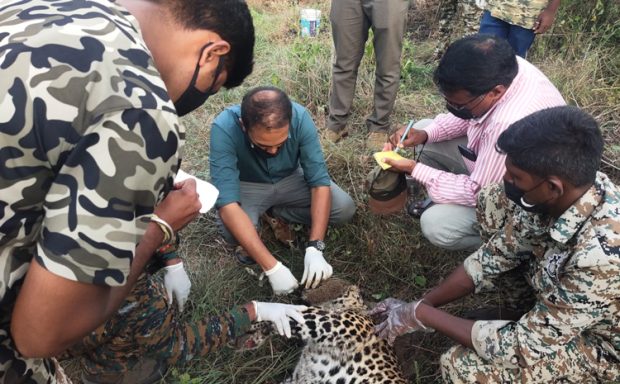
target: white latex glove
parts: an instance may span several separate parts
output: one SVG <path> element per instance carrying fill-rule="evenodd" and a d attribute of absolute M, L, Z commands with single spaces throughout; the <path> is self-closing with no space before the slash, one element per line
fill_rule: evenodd
<path fill-rule="evenodd" d="M 382 316 L 388 316 L 391 311 L 396 308 L 402 305 L 407 303 L 405 301 L 393 298 L 387 298 L 379 303 L 371 310 L 366 313 L 371 316 L 377 315 Z"/>
<path fill-rule="evenodd" d="M 421 301 L 415 301 L 410 303 L 406 303 L 391 309 L 386 320 L 375 327 L 375 331 L 379 337 L 386 339 L 390 345 L 392 345 L 396 337 L 408 333 L 418 331 L 433 332 L 434 330 L 424 325 L 417 319 L 416 312 L 417 308 Z"/>
<path fill-rule="evenodd" d="M 269 271 L 265 271 L 265 274 L 268 278 L 273 290 L 276 295 L 282 294 L 286 294 L 291 292 L 298 287 L 298 282 L 287 267 L 285 267 L 282 263 L 278 261 L 276 265 L 271 269 Z"/>
<path fill-rule="evenodd" d="M 323 258 L 323 253 L 314 247 L 307 247 L 304 260 L 304 271 L 301 284 L 305 284 L 305 289 L 317 287 L 322 280 L 325 280 L 331 277 L 333 273 L 333 267 Z"/>
<path fill-rule="evenodd" d="M 281 336 L 291 337 L 291 333 L 290 318 L 298 323 L 303 323 L 304 319 L 301 312 L 307 309 L 307 307 L 302 305 L 293 305 L 277 303 L 270 303 L 253 301 L 257 317 L 257 321 L 269 321 L 273 323 Z"/>
<path fill-rule="evenodd" d="M 182 263 L 171 265 L 164 268 L 165 272 L 164 283 L 167 293 L 168 299 L 170 303 L 174 303 L 174 297 L 176 297 L 179 310 L 182 312 L 185 303 L 189 295 L 191 287 L 191 283 Z"/>
<path fill-rule="evenodd" d="M 478 8 L 482 10 L 485 10 L 486 4 L 486 0 L 475 0 L 475 3 Z"/>

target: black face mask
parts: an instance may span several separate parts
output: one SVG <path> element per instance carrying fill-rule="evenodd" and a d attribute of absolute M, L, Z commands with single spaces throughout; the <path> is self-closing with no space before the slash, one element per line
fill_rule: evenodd
<path fill-rule="evenodd" d="M 201 91 L 195 87 L 200 68 L 199 62 L 197 64 L 192 78 L 189 85 L 177 101 L 173 102 L 177 112 L 178 116 L 183 116 L 191 112 L 202 105 L 210 96 L 214 94 L 213 89 L 218 78 L 222 70 L 224 62 L 219 56 L 218 59 L 218 65 L 215 72 L 212 84 L 206 92 Z M 214 43 L 210 42 L 203 47 L 200 52 L 199 61 L 204 50 Z"/>
<path fill-rule="evenodd" d="M 458 109 L 448 104 L 446 104 L 446 109 L 455 116 L 462 119 L 467 120 L 475 118 L 475 117 L 472 112 L 468 109 L 463 107 Z"/>
<path fill-rule="evenodd" d="M 530 204 L 526 202 L 523 198 L 524 195 L 534 190 L 540 186 L 546 180 L 543 180 L 535 186 L 528 191 L 524 191 L 515 186 L 515 185 L 504 180 L 504 188 L 506 196 L 512 201 L 519 206 L 524 210 L 528 212 L 535 213 L 539 213 L 543 214 L 548 213 L 548 209 L 546 206 L 547 201 L 542 203 L 534 204 Z"/>
<path fill-rule="evenodd" d="M 477 97 L 479 100 L 471 109 L 464 107 L 477 99 L 475 98 L 471 100 L 462 106 L 456 107 L 450 104 L 446 98 L 446 109 L 455 116 L 462 119 L 466 120 L 473 119 L 479 117 L 473 114 L 472 110 L 480 105 L 485 98 L 485 97 L 488 92 L 484 94 Z M 445 95 L 444 98 L 445 100 Z"/>
<path fill-rule="evenodd" d="M 255 153 L 260 157 L 266 159 L 276 157 L 280 152 L 283 146 L 281 146 L 277 149 L 275 153 L 271 153 L 263 149 L 256 145 L 250 140 L 250 146 Z"/>

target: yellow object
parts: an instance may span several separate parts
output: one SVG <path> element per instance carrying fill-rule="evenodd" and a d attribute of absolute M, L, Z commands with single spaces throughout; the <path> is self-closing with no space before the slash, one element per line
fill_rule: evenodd
<path fill-rule="evenodd" d="M 380 152 L 376 152 L 373 156 L 377 162 L 384 170 L 392 167 L 388 164 L 383 161 L 383 160 L 387 158 L 394 160 L 405 160 L 405 158 L 397 153 L 393 151 L 384 151 Z"/>

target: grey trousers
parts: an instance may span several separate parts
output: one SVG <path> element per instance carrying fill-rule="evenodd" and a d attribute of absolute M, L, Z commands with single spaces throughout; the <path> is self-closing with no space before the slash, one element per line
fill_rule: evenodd
<path fill-rule="evenodd" d="M 240 204 L 244 212 L 248 215 L 254 226 L 258 228 L 260 216 L 271 208 L 274 216 L 279 217 L 289 222 L 311 225 L 311 214 L 310 210 L 311 200 L 311 191 L 304 178 L 303 172 L 300 167 L 296 172 L 274 184 L 264 183 L 240 182 Z M 356 210 L 355 204 L 351 197 L 332 181 L 331 186 L 331 195 L 332 199 L 329 224 L 341 224 L 350 221 Z M 237 244 L 236 240 L 225 226 L 218 215 L 218 229 L 226 241 L 231 244 Z"/>
<path fill-rule="evenodd" d="M 363 57 L 370 27 L 373 31 L 373 40 L 376 62 L 373 112 L 366 121 L 367 126 L 370 131 L 388 132 L 390 125 L 389 118 L 393 108 L 400 81 L 400 63 L 403 37 L 405 32 L 409 0 L 332 0 L 330 16 L 335 53 L 332 76 L 332 85 L 329 101 L 329 117 L 327 123 L 328 129 L 338 132 L 344 129 L 349 116 L 354 95 L 359 65 Z"/>
<path fill-rule="evenodd" d="M 475 207 L 452 204 L 435 204 L 426 210 L 420 218 L 420 222 L 423 235 L 433 244 L 439 247 L 450 250 L 475 250 L 482 244 L 478 227 Z M 467 146 L 467 137 L 460 137 L 455 139 L 436 143 L 430 143 L 425 146 L 420 157 L 420 162 L 437 169 L 457 174 L 469 174 L 457 146 L 461 145 Z M 431 123 L 432 119 L 425 119 L 415 123 L 414 128 L 421 129 Z"/>

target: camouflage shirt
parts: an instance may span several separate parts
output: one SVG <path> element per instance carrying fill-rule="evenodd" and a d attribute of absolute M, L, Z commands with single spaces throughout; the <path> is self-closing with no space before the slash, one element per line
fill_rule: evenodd
<path fill-rule="evenodd" d="M 71 280 L 94 284 L 117 286 L 125 283 L 136 245 L 146 228 L 146 217 L 168 189 L 178 165 L 180 148 L 184 134 L 164 85 L 141 35 L 137 20 L 117 4 L 104 0 L 8 0 L 0 2 L 0 258 L 0 382 L 15 382 L 16 377 L 28 377 L 27 383 L 53 381 L 52 365 L 40 359 L 22 360 L 15 350 L 9 336 L 10 318 L 18 290 L 33 258 L 51 273 Z"/>
<path fill-rule="evenodd" d="M 620 190 L 604 174 L 599 173 L 593 186 L 556 220 L 540 215 L 527 213 L 506 198 L 500 185 L 488 186 L 480 195 L 480 204 L 502 213 L 500 228 L 480 249 L 466 259 L 465 268 L 475 285 L 477 292 L 494 287 L 494 280 L 500 273 L 520 268 L 525 271 L 525 278 L 536 294 L 536 304 L 518 322 L 498 321 L 477 321 L 472 329 L 472 341 L 476 351 L 482 358 L 507 367 L 530 367 L 546 355 L 556 353 L 578 337 L 614 362 L 620 357 L 620 239 Z"/>
<path fill-rule="evenodd" d="M 550 0 L 488 0 L 485 9 L 494 17 L 502 20 L 514 25 L 529 29 L 533 29 L 534 25 L 542 11 L 545 10 Z"/>

